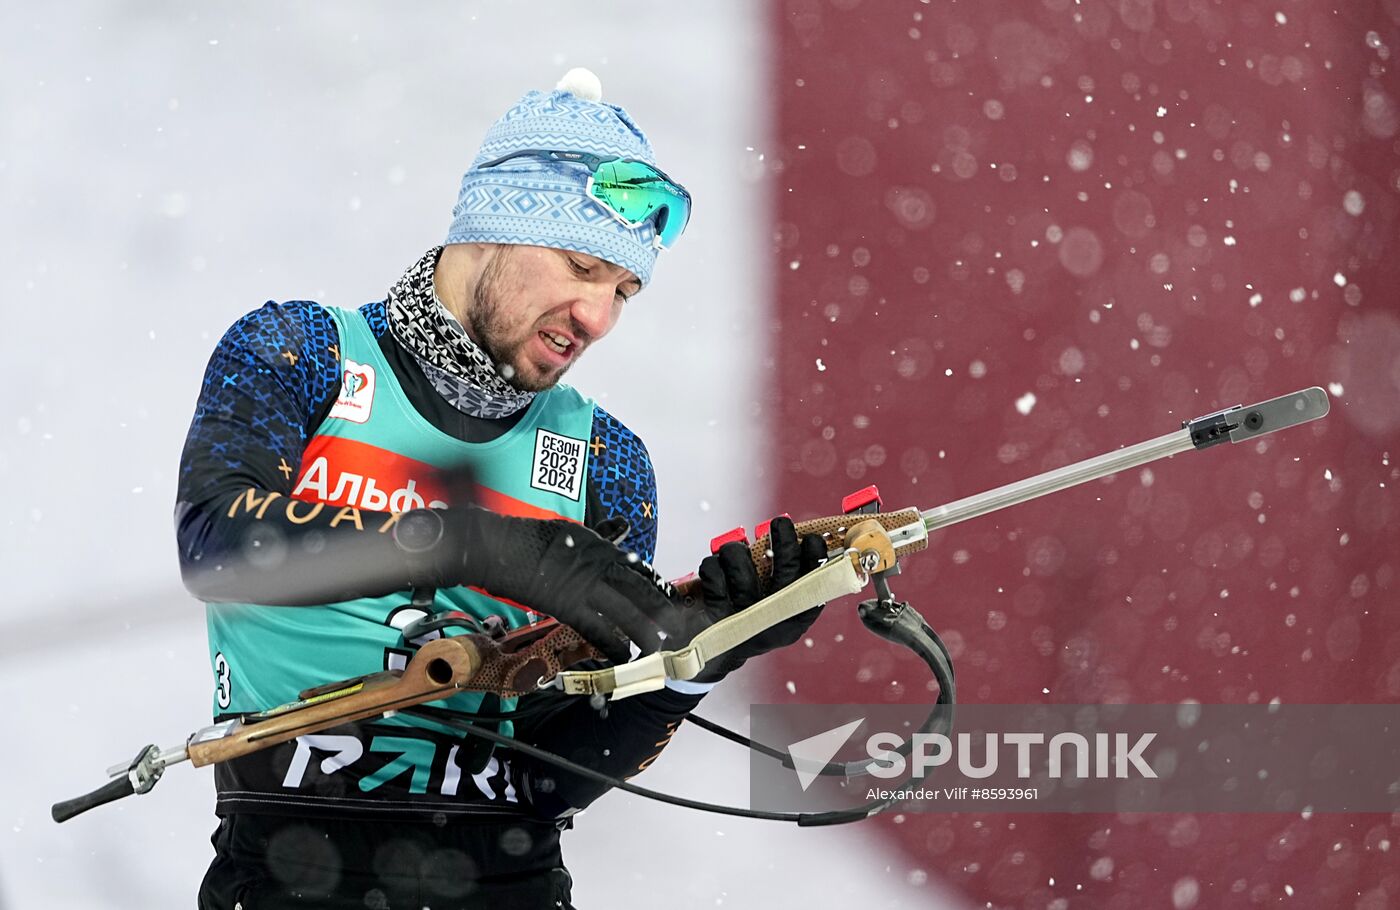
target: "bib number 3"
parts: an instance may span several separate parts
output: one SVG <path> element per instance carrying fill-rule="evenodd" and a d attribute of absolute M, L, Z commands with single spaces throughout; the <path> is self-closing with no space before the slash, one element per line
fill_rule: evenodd
<path fill-rule="evenodd" d="M 228 662 L 221 651 L 215 654 L 214 666 L 216 677 L 216 702 L 219 708 L 227 709 L 231 702 L 231 670 Z"/>

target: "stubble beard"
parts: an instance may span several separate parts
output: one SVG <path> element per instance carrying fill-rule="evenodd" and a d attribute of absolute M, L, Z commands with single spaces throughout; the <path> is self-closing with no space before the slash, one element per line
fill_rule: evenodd
<path fill-rule="evenodd" d="M 496 250 L 485 264 L 472 292 L 472 306 L 468 315 L 468 322 L 478 344 L 492 360 L 498 372 L 512 387 L 524 392 L 540 392 L 548 390 L 558 383 L 568 368 L 551 373 L 541 371 L 532 376 L 525 376 L 515 365 L 523 348 L 531 340 L 529 335 L 512 340 L 510 320 L 504 310 L 500 288 L 503 273 L 509 257 L 508 247 L 501 247 Z"/>

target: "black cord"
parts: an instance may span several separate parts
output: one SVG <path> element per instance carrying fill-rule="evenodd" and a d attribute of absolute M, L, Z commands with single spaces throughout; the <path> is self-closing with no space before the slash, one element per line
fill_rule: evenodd
<path fill-rule="evenodd" d="M 440 716 L 437 709 L 420 707 L 402 709 L 399 713 L 410 716 L 417 716 L 436 721 L 473 736 L 485 739 L 495 744 L 556 766 L 575 774 L 643 797 L 682 807 L 723 814 L 761 819 L 799 822 L 804 813 L 769 812 L 731 807 L 675 796 L 639 786 L 577 763 L 556 754 L 486 729 L 475 726 L 458 715 Z"/>
<path fill-rule="evenodd" d="M 893 797 L 842 810 L 808 813 L 754 810 L 684 798 L 642 787 L 577 763 L 549 751 L 475 725 L 459 714 L 425 706 L 402 709 L 399 713 L 429 719 L 596 782 L 643 797 L 676 806 L 737 817 L 790 822 L 806 827 L 842 824 L 861 820 L 895 806 L 900 801 Z M 946 732 L 952 729 L 955 688 L 952 664 L 945 645 L 920 614 L 907 604 L 884 601 L 862 602 L 859 613 L 865 625 L 878 635 L 915 651 L 931 669 L 940 688 L 939 698 L 918 732 L 927 733 L 939 728 Z M 696 725 L 782 761 L 789 768 L 792 761 L 783 753 L 701 718 Z M 851 777 L 868 773 L 874 761 L 827 764 L 819 773 Z M 921 783 L 926 774 L 916 772 L 899 790 Z"/>
<path fill-rule="evenodd" d="M 714 722 L 690 713 L 683 719 L 694 724 L 704 730 L 778 761 L 785 767 L 794 769 L 794 763 L 789 753 L 769 746 Z M 857 763 L 829 762 L 815 773 L 820 776 L 833 776 L 850 778 L 867 774 L 871 761 Z M 890 754 L 897 754 L 906 758 L 912 753 L 913 745 L 912 740 L 892 750 L 888 750 Z"/>
<path fill-rule="evenodd" d="M 867 627 L 879 635 L 913 650 L 934 672 L 941 692 L 935 706 L 947 706 L 951 712 L 955 697 L 954 672 L 946 646 L 918 612 L 908 605 L 889 601 L 867 601 L 861 605 L 861 616 Z M 691 714 L 684 718 L 702 729 L 779 761 L 785 767 L 794 768 L 790 753 L 776 749 L 702 717 Z M 829 762 L 816 772 L 820 776 L 858 777 L 868 774 L 875 761 L 860 762 Z M 913 752 L 912 738 L 890 752 L 906 758 Z M 932 732 L 936 708 L 919 732 Z"/>
<path fill-rule="evenodd" d="M 723 738 L 780 761 L 787 767 L 792 767 L 790 756 L 786 753 L 758 742 L 744 735 L 701 717 L 690 713 L 684 720 Z M 834 768 L 835 764 L 828 764 L 822 773 L 830 768 Z"/>

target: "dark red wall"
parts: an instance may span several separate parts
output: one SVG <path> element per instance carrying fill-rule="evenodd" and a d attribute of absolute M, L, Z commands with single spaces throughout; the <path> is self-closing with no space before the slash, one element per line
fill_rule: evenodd
<path fill-rule="evenodd" d="M 774 4 L 778 149 L 768 159 L 775 175 L 779 395 L 771 401 L 782 467 L 780 500 L 795 516 L 834 512 L 844 492 L 878 482 L 888 507 L 932 506 L 1176 429 L 1182 419 L 1316 385 L 1331 386 L 1331 416 L 1259 443 L 1188 454 L 937 533 L 930 553 L 911 559 L 899 587 L 943 633 L 956 658 L 964 702 L 1400 702 L 1400 620 L 1396 496 L 1400 450 L 1400 84 L 1391 71 L 1400 47 L 1400 2 L 1343 4 L 1064 0 L 952 3 L 792 0 Z M 1251 906 L 1296 897 L 1298 907 L 1377 907 L 1400 901 L 1398 820 L 1385 816 L 911 815 L 868 832 L 898 840 L 906 867 L 949 882 L 977 901 L 1008 907 Z M 816 627 L 816 647 L 791 649 L 775 662 L 773 698 L 831 702 L 921 699 L 926 671 L 863 631 L 845 603 Z"/>

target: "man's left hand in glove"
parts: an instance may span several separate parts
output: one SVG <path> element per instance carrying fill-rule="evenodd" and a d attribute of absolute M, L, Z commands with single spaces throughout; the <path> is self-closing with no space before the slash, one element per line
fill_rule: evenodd
<path fill-rule="evenodd" d="M 769 524 L 772 555 L 772 573 L 769 579 L 760 579 L 746 545 L 736 542 L 727 543 L 715 554 L 704 559 L 698 571 L 702 594 L 701 616 L 692 616 L 693 634 L 750 606 L 816 568 L 826 558 L 826 544 L 820 535 L 808 535 L 799 541 L 793 521 L 786 517 L 778 517 Z M 711 660 L 693 680 L 700 683 L 714 683 L 736 670 L 749 658 L 792 644 L 799 640 L 818 617 L 823 605 L 819 605 L 770 628 Z"/>

